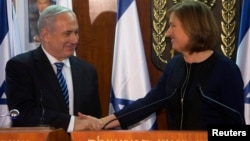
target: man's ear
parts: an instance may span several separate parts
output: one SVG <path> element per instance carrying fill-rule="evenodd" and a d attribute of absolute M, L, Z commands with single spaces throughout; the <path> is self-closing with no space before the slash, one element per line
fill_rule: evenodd
<path fill-rule="evenodd" d="M 40 34 L 42 39 L 44 42 L 48 42 L 50 39 L 50 33 L 48 29 L 44 28 L 45 29 L 42 29 Z"/>

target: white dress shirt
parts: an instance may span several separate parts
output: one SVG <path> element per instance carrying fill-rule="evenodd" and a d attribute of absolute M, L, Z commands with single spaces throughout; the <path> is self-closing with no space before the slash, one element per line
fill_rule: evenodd
<path fill-rule="evenodd" d="M 45 52 L 47 51 L 42 47 L 43 50 L 48 58 L 49 62 L 50 60 L 51 65 L 53 68 L 55 72 L 56 75 L 57 71 L 57 68 L 55 64 L 53 63 L 59 62 L 63 62 L 64 64 L 62 71 L 63 74 L 66 81 L 68 90 L 69 98 L 69 112 L 71 116 L 70 122 L 68 127 L 67 132 L 72 132 L 74 127 L 74 123 L 75 117 L 73 116 L 73 112 L 74 108 L 73 110 L 74 105 L 73 100 L 74 99 L 73 94 L 73 83 L 72 79 L 71 70 L 69 59 L 64 59 L 66 60 L 59 61 L 48 53 L 49 52 Z"/>

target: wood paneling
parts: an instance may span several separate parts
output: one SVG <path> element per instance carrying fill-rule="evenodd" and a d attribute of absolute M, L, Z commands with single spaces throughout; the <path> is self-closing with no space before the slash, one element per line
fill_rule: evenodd
<path fill-rule="evenodd" d="M 99 77 L 99 89 L 101 100 L 103 115 L 107 115 L 108 113 L 110 84 L 112 67 L 113 49 L 114 40 L 115 28 L 116 13 L 108 10 L 106 11 L 100 11 L 100 9 L 106 9 L 102 7 L 108 7 L 112 1 L 114 6 L 116 6 L 115 0 L 102 0 L 96 1 L 96 4 L 92 4 L 87 0 L 73 0 L 73 9 L 77 15 L 79 23 L 80 28 L 80 32 L 79 34 L 80 38 L 79 43 L 77 50 L 77 56 L 86 60 L 95 65 L 97 69 Z M 96 10 L 101 12 L 99 13 L 95 13 Z M 95 0 L 91 0 L 89 1 L 94 2 Z"/>
<path fill-rule="evenodd" d="M 77 15 L 79 23 L 80 29 L 80 37 L 79 44 L 77 50 L 77 56 L 88 61 L 94 65 L 97 69 L 99 77 L 99 89 L 101 100 L 103 115 L 104 116 L 108 114 L 109 102 L 109 98 L 111 83 L 112 64 L 115 29 L 116 17 L 116 10 L 117 0 L 73 0 L 73 9 Z M 151 44 L 151 0 L 136 0 L 137 4 L 142 34 L 143 40 L 146 56 L 149 72 L 152 87 L 154 85 L 155 85 L 162 72 L 155 67 L 151 60 L 151 53 L 152 49 Z M 159 129 L 166 129 L 165 113 L 164 111 L 157 112 L 158 125 Z"/>

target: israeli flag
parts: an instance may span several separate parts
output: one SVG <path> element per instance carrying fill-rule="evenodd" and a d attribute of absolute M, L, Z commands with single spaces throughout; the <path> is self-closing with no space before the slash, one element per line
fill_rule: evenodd
<path fill-rule="evenodd" d="M 118 0 L 117 21 L 116 25 L 115 38 L 114 50 L 113 57 L 112 78 L 111 82 L 112 84 L 112 88 L 110 96 L 110 107 L 109 112 L 111 115 L 114 111 L 118 111 L 124 107 L 130 104 L 139 98 L 144 97 L 151 88 L 150 83 L 146 60 L 145 57 L 144 46 L 142 40 L 140 27 L 137 10 L 136 1 L 134 0 Z M 135 127 L 132 127 L 131 130 L 151 130 L 156 128 L 156 117 L 155 113 L 154 113 Z"/>
<path fill-rule="evenodd" d="M 244 88 L 245 106 L 245 116 L 246 124 L 250 124 L 250 0 L 243 0 L 241 18 L 240 24 L 239 41 L 237 55 L 236 62 L 237 64 L 240 68 L 244 82 Z"/>
<path fill-rule="evenodd" d="M 9 114 L 9 110 L 7 105 L 7 101 L 5 93 L 5 85 L 6 87 L 5 80 L 5 66 L 7 61 L 12 57 L 22 52 L 23 50 L 21 46 L 21 43 L 20 36 L 16 20 L 15 10 L 13 5 L 12 0 L 0 0 L 0 18 L 1 16 L 0 25 L 0 116 L 0 127 L 11 127 L 11 120 L 9 116 L 3 116 Z"/>

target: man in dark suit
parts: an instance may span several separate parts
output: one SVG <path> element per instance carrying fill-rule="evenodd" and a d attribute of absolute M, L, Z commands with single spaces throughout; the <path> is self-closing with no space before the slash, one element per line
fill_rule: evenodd
<path fill-rule="evenodd" d="M 74 53 L 78 43 L 79 37 L 78 35 L 79 31 L 78 22 L 75 14 L 71 9 L 56 5 L 51 5 L 44 10 L 41 14 L 38 23 L 38 27 L 42 41 L 41 44 L 38 48 L 14 57 L 7 62 L 6 69 L 6 84 L 7 82 L 6 92 L 9 109 L 19 109 L 20 115 L 13 122 L 13 127 L 22 126 L 35 126 L 46 125 L 58 128 L 62 128 L 69 132 L 76 130 L 92 129 L 90 122 L 78 116 L 78 112 L 97 117 L 101 117 L 101 110 L 100 101 L 98 93 L 98 76 L 95 67 L 89 63 L 74 56 Z M 60 62 L 64 63 L 62 71 L 67 88 L 67 97 L 68 103 L 64 100 L 63 91 L 57 78 L 57 69 L 55 63 Z"/>

